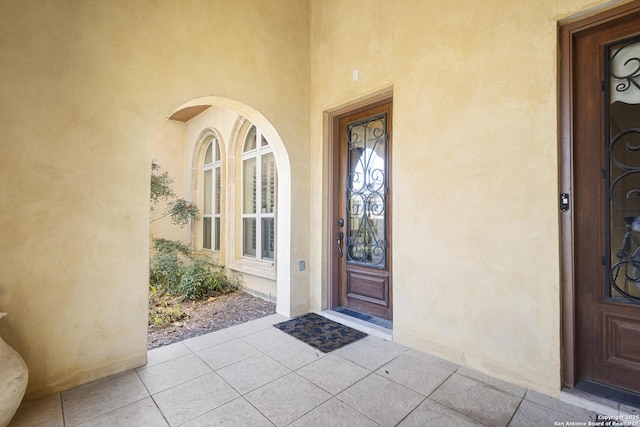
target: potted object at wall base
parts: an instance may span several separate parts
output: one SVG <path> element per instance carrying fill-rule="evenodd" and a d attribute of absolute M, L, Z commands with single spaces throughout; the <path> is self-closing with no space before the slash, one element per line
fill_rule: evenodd
<path fill-rule="evenodd" d="M 20 404 L 25 393 L 28 381 L 28 368 L 21 356 L 0 337 L 0 427 L 6 427 L 15 414 Z M 7 314 L 3 312 L 0 312 L 0 319 Z"/>

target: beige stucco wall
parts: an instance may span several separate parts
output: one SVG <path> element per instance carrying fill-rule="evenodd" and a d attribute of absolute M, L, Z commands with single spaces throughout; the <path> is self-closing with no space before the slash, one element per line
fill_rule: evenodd
<path fill-rule="evenodd" d="M 185 157 L 190 157 L 185 150 L 185 123 L 167 119 L 160 127 L 153 143 L 152 157 L 161 168 L 155 173 L 161 174 L 167 171 L 173 182 L 170 186 L 178 198 L 182 198 L 189 201 L 193 200 L 187 186 L 190 179 L 184 169 Z M 152 222 L 150 222 L 150 236 L 157 238 L 163 238 L 173 240 L 178 240 L 188 243 L 190 236 L 190 224 L 180 227 L 173 224 L 169 216 L 163 217 L 166 206 L 166 202 L 162 201 L 154 206 L 154 210 L 150 215 Z"/>
<path fill-rule="evenodd" d="M 291 200 L 297 207 L 291 224 L 292 234 L 308 235 L 308 152 L 309 60 L 308 3 L 281 0 L 185 1 L 142 2 L 138 1 L 34 1 L 8 0 L 0 2 L 0 129 L 1 141 L 0 178 L 0 309 L 10 312 L 0 325 L 0 334 L 23 355 L 30 369 L 29 397 L 57 390 L 144 363 L 146 356 L 146 323 L 149 221 L 149 175 L 154 137 L 168 116 L 184 102 L 207 95 L 224 96 L 252 107 L 266 117 L 282 137 L 288 151 L 292 177 Z M 306 259 L 309 241 L 303 237 L 292 244 L 291 253 Z M 299 288 L 308 296 L 307 272 L 295 276 Z"/>
<path fill-rule="evenodd" d="M 282 138 L 290 164 L 291 243 L 287 262 L 307 261 L 307 271 L 287 270 L 290 294 L 277 296 L 282 313 L 295 314 L 324 307 L 327 233 L 324 112 L 383 89 L 394 88 L 394 340 L 553 395 L 560 387 L 560 310 L 557 193 L 557 21 L 605 3 L 585 0 L 490 1 L 280 0 L 161 1 L 0 1 L 0 201 L 0 309 L 10 313 L 0 323 L 0 334 L 24 356 L 30 369 L 29 396 L 58 390 L 144 363 L 146 355 L 146 321 L 149 218 L 149 168 L 155 136 L 169 115 L 184 102 L 211 95 L 236 100 L 261 114 Z M 359 69 L 359 80 L 352 81 L 353 69 Z"/>
<path fill-rule="evenodd" d="M 496 376 L 553 395 L 560 390 L 560 301 L 558 199 L 558 107 L 558 21 L 605 2 L 578 0 L 541 0 L 525 2 L 506 0 L 405 1 L 329 0 L 312 3 L 311 188 L 326 188 L 311 197 L 311 215 L 311 259 L 326 259 L 327 226 L 326 185 L 327 138 L 323 113 L 386 88 L 393 88 L 393 226 L 394 340 Z M 326 290 L 320 286 L 312 287 L 311 308 L 326 307 Z M 312 284 L 325 283 L 326 263 L 312 270 Z M 360 79 L 352 80 L 356 68 Z"/>

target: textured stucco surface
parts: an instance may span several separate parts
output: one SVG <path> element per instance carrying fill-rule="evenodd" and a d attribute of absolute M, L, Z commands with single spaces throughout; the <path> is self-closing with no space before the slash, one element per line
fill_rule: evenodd
<path fill-rule="evenodd" d="M 312 2 L 311 186 L 326 189 L 327 177 L 322 173 L 327 151 L 324 113 L 386 88 L 393 88 L 393 256 L 394 340 L 496 376 L 552 395 L 560 390 L 560 298 L 558 206 L 558 107 L 558 22 L 603 2 L 542 0 L 529 2 L 456 0 L 452 1 L 328 1 Z M 311 197 L 311 224 L 326 223 L 325 192 Z M 312 309 L 326 304 L 326 290 L 314 285 L 311 297 Z M 327 228 L 316 227 L 311 230 L 311 242 L 323 242 Z M 327 249 L 320 243 L 311 247 L 312 258 L 321 258 Z M 312 271 L 312 283 L 323 283 L 324 268 Z M 352 78 L 357 68 L 359 80 Z"/>
<path fill-rule="evenodd" d="M 293 181 L 291 196 L 298 208 L 290 229 L 300 236 L 308 235 L 308 144 L 309 42 L 307 2 L 246 0 L 166 2 L 126 1 L 6 1 L 0 2 L 0 131 L 2 135 L 0 162 L 0 229 L 0 307 L 9 313 L 0 334 L 23 355 L 31 371 L 28 392 L 31 396 L 61 389 L 145 363 L 149 219 L 149 175 L 153 144 L 158 129 L 175 109 L 192 99 L 210 95 L 232 98 L 261 112 L 271 122 L 288 145 Z M 306 258 L 308 243 L 304 238 L 292 244 L 296 256 Z M 308 294 L 308 278 L 298 274 L 298 286 Z"/>
<path fill-rule="evenodd" d="M 290 164 L 290 266 L 305 259 L 308 269 L 287 271 L 289 294 L 277 296 L 279 311 L 295 314 L 326 307 L 327 217 L 325 112 L 384 89 L 394 89 L 393 181 L 394 285 L 394 340 L 552 395 L 560 389 L 560 307 L 557 190 L 557 106 L 557 22 L 610 2 L 589 0 L 477 1 L 294 0 L 86 1 L 0 1 L 0 201 L 0 309 L 10 313 L 0 327 L 1 336 L 21 353 L 30 368 L 30 396 L 65 388 L 141 364 L 145 362 L 149 218 L 149 165 L 157 132 L 174 109 L 197 98 L 211 96 L 235 100 L 259 113 L 280 135 Z M 353 69 L 359 69 L 359 80 L 352 81 Z"/>
<path fill-rule="evenodd" d="M 192 201 L 192 196 L 187 186 L 190 182 L 190 178 L 184 169 L 185 157 L 190 157 L 185 148 L 185 123 L 167 119 L 160 127 L 153 142 L 152 158 L 160 167 L 156 174 L 168 173 L 169 178 L 173 181 L 170 185 L 177 197 Z M 162 238 L 189 242 L 190 225 L 180 227 L 173 224 L 169 216 L 163 217 L 167 205 L 163 200 L 153 206 L 154 210 L 151 214 L 150 229 L 150 236 L 154 238 Z"/>

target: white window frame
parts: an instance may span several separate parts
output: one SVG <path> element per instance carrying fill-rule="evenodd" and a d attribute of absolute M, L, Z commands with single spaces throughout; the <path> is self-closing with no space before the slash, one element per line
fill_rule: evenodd
<path fill-rule="evenodd" d="M 273 157 L 273 151 L 271 146 L 265 137 L 266 145 L 262 146 L 261 142 L 263 138 L 262 132 L 254 125 L 250 125 L 242 142 L 241 175 L 241 190 L 240 194 L 241 220 L 240 226 L 241 228 L 240 251 L 242 258 L 262 261 L 275 262 L 277 245 L 276 240 L 276 230 L 277 190 L 277 168 L 274 161 L 275 174 L 273 207 L 272 212 L 263 212 L 261 207 L 262 197 L 262 158 L 270 153 Z M 255 158 L 255 175 L 256 179 L 255 188 L 255 213 L 244 213 L 245 168 L 245 162 Z M 255 222 L 255 255 L 250 254 L 245 249 L 245 229 L 244 224 L 246 219 L 253 219 Z M 263 219 L 271 219 L 273 224 L 272 229 L 272 236 L 273 246 L 270 251 L 273 256 L 269 257 L 263 255 L 265 243 L 262 238 L 262 225 Z M 245 151 L 245 147 L 247 143 L 247 139 L 253 129 L 255 129 L 255 149 Z"/>
<path fill-rule="evenodd" d="M 220 252 L 221 248 L 222 234 L 221 214 L 222 208 L 221 204 L 222 202 L 222 159 L 220 143 L 216 137 L 211 136 L 206 143 L 206 147 L 203 151 L 203 155 L 201 163 L 202 167 L 202 180 L 201 184 L 202 192 L 202 223 L 201 227 L 202 239 L 202 249 L 207 251 L 216 252 Z M 205 201 L 206 197 L 205 192 L 207 187 L 205 183 L 206 171 L 211 171 L 211 184 L 210 193 L 211 206 L 210 213 L 206 213 Z M 205 229 L 205 219 L 210 219 L 210 239 L 211 247 L 205 247 L 206 236 Z M 206 154 L 211 146 L 212 160 L 210 163 L 206 163 Z"/>

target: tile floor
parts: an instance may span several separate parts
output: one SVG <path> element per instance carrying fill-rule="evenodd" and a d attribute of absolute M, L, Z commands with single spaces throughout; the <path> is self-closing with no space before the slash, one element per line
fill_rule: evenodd
<path fill-rule="evenodd" d="M 148 362 L 145 366 L 38 400 L 24 402 L 9 427 L 26 426 L 145 426 L 293 426 L 528 426 L 595 425 L 597 413 L 487 376 L 372 335 L 326 355 L 271 326 L 286 319 L 278 314 L 156 349 L 148 352 Z M 640 410 L 600 401 L 601 408 L 610 415 L 617 416 L 623 412 L 640 415 Z"/>

